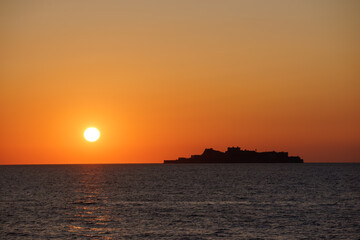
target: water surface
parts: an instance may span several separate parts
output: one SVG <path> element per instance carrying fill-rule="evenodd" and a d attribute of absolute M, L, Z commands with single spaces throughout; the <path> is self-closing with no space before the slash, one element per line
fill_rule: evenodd
<path fill-rule="evenodd" d="M 0 166 L 0 239 L 47 239 L 51 238 L 118 239 L 292 239 L 360 239 L 360 164 L 239 164 L 165 165 L 155 164 L 153 165 L 49 165 L 27 166 Z"/>

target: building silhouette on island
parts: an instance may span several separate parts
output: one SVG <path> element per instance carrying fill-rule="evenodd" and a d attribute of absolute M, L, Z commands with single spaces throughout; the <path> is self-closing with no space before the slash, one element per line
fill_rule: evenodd
<path fill-rule="evenodd" d="M 227 151 L 223 152 L 219 151 L 209 148 L 204 150 L 203 154 L 199 155 L 193 155 L 189 158 L 180 157 L 176 160 L 164 160 L 164 164 L 172 164 L 195 163 L 303 163 L 303 160 L 298 156 L 288 156 L 288 152 L 277 152 L 273 151 L 267 152 L 260 152 L 245 150 L 241 150 L 240 147 L 228 147 Z"/>

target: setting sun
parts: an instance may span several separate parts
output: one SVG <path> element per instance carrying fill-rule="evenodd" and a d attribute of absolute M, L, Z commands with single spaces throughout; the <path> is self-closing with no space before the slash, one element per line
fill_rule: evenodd
<path fill-rule="evenodd" d="M 92 142 L 97 141 L 99 139 L 100 135 L 100 133 L 98 129 L 93 127 L 89 127 L 91 128 L 87 128 L 84 132 L 84 137 L 87 141 Z"/>

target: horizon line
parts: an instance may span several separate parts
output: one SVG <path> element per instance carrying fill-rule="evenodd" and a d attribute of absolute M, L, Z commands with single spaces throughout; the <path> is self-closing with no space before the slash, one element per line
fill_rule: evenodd
<path fill-rule="evenodd" d="M 164 165 L 163 161 L 160 163 L 59 163 L 51 164 L 53 163 L 37 164 L 0 164 L 0 166 L 42 166 L 63 165 Z M 352 162 L 304 162 L 301 164 L 359 164 L 360 162 L 360 161 L 356 161 Z M 286 163 L 206 163 L 205 165 L 212 164 L 216 165 L 221 164 L 229 165 L 230 164 L 235 164 L 239 165 L 248 164 L 288 164 Z M 179 165 L 204 165 L 204 164 L 197 163 L 199 164 L 193 163 L 185 163 Z"/>

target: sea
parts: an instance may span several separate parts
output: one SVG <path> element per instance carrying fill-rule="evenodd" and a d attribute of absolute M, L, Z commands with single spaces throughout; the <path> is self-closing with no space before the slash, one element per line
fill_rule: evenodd
<path fill-rule="evenodd" d="M 172 165 L 155 164 L 81 165 L 50 165 L 0 166 L 0 239 L 360 239 L 360 164 L 306 164 L 194 164 Z"/>

